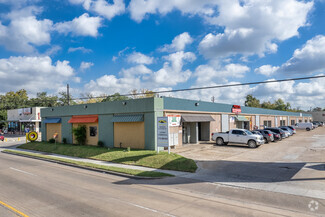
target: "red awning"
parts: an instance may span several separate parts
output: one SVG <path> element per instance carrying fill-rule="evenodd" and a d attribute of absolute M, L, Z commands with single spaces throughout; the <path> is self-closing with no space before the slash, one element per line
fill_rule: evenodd
<path fill-rule="evenodd" d="M 67 122 L 70 123 L 93 123 L 98 122 L 98 115 L 82 115 L 78 116 L 72 116 L 72 118 Z"/>

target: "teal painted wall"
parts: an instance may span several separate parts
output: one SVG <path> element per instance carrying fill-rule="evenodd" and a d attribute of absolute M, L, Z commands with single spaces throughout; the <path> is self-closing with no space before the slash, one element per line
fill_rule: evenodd
<path fill-rule="evenodd" d="M 99 115 L 98 120 L 98 137 L 99 141 L 102 141 L 106 147 L 113 148 L 114 146 L 114 124 L 111 120 L 113 117 L 113 115 Z"/>
<path fill-rule="evenodd" d="M 67 143 L 72 143 L 72 124 L 67 123 L 73 115 L 98 115 L 98 136 L 99 141 L 103 141 L 105 146 L 110 148 L 114 147 L 114 124 L 111 120 L 115 114 L 144 114 L 145 130 L 145 149 L 156 150 L 157 142 L 157 134 L 156 121 L 158 116 L 162 116 L 164 103 L 162 98 L 143 98 L 145 99 L 140 99 L 121 101 L 99 103 L 78 105 L 58 107 L 48 108 L 41 109 L 41 118 L 61 117 L 62 129 L 62 138 L 67 138 Z M 46 135 L 46 129 L 43 128 L 42 130 L 44 131 Z M 126 102 L 126 105 L 125 105 L 121 102 Z"/>
<path fill-rule="evenodd" d="M 61 117 L 61 135 L 62 133 L 61 137 L 62 139 L 65 138 L 67 139 L 67 143 L 68 143 L 72 144 L 73 142 L 72 129 L 72 124 L 68 123 L 68 122 L 71 118 L 71 116 L 64 116 L 66 117 Z"/>
<path fill-rule="evenodd" d="M 77 115 L 90 115 L 121 114 L 140 113 L 153 112 L 155 104 L 158 98 L 146 98 L 142 99 L 138 99 L 122 101 L 107 102 L 99 103 L 87 104 L 67 106 L 47 108 L 41 109 L 41 117 L 57 117 Z M 123 105 L 122 102 L 126 102 L 126 105 Z"/>
<path fill-rule="evenodd" d="M 216 103 L 200 101 L 191 100 L 174 98 L 166 97 L 164 97 L 164 109 L 167 110 L 176 110 L 195 111 L 214 112 L 218 112 L 231 113 L 232 105 L 228 104 Z M 300 116 L 300 113 L 290 112 L 275 110 L 258 108 L 241 106 L 242 112 L 240 113 L 247 114 L 257 114 L 268 115 L 289 116 Z M 312 117 L 311 116 L 310 114 L 302 113 L 302 116 L 308 117 Z M 195 103 L 199 103 L 199 105 L 195 107 Z"/>
<path fill-rule="evenodd" d="M 46 131 L 47 133 L 46 124 L 43 124 L 45 119 L 46 118 L 42 118 L 42 122 L 41 133 L 42 135 L 41 140 L 43 141 L 47 141 L 47 136 L 46 133 L 47 135 Z"/>

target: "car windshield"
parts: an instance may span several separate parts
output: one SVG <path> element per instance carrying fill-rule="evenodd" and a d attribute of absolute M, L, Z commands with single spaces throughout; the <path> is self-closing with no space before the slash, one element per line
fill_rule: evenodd
<path fill-rule="evenodd" d="M 247 135 L 252 135 L 254 133 L 249 132 L 251 131 L 245 130 L 244 133 L 245 131 Z"/>

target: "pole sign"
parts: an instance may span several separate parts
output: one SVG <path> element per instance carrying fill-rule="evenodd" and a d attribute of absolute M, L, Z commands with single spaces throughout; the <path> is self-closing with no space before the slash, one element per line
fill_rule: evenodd
<path fill-rule="evenodd" d="M 168 121 L 168 117 L 157 117 L 157 146 L 160 147 L 169 147 L 169 142 Z"/>

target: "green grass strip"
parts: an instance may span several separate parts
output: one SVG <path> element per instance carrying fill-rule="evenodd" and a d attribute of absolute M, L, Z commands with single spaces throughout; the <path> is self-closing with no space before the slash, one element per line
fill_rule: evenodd
<path fill-rule="evenodd" d="M 56 157 L 48 156 L 44 156 L 39 154 L 31 153 L 20 151 L 9 150 L 5 150 L 1 152 L 8 153 L 18 154 L 35 157 L 43 159 L 54 160 L 60 162 L 86 167 L 116 172 L 135 176 L 144 177 L 156 178 L 161 177 L 172 177 L 173 175 L 165 173 L 152 171 L 145 171 L 133 169 L 129 169 L 111 166 L 107 166 L 90 163 L 64 159 Z"/>
<path fill-rule="evenodd" d="M 124 148 L 109 148 L 94 146 L 84 146 L 68 144 L 63 144 L 59 143 L 55 144 L 47 142 L 30 142 L 19 146 L 20 149 L 24 149 L 70 156 L 75 157 L 98 160 L 112 162 L 122 164 L 134 165 L 167 170 L 171 170 L 187 172 L 195 172 L 197 168 L 196 163 L 191 159 L 186 158 L 175 153 L 167 154 L 169 153 L 162 151 L 158 155 L 156 151 L 148 150 L 140 150 L 132 149 L 128 151 Z"/>

